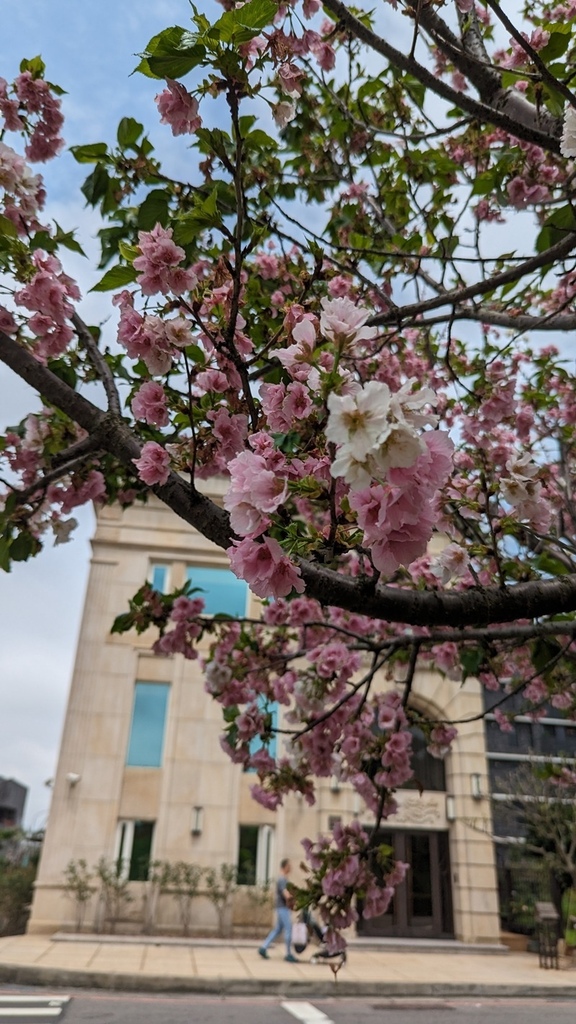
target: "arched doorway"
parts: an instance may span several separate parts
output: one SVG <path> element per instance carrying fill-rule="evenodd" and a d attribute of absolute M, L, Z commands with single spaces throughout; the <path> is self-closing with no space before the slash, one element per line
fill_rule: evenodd
<path fill-rule="evenodd" d="M 357 929 L 359 936 L 385 936 L 403 938 L 454 938 L 449 842 L 447 829 L 431 830 L 413 827 L 391 828 L 394 818 L 378 833 L 378 842 L 392 848 L 395 859 L 407 862 L 410 866 L 404 881 L 398 888 L 387 912 L 375 918 L 363 919 L 362 904 L 358 899 L 359 919 Z M 428 754 L 426 737 L 416 725 L 411 730 L 413 737 L 413 751 L 414 777 L 404 788 L 425 792 L 445 792 L 446 788 L 444 762 Z"/>

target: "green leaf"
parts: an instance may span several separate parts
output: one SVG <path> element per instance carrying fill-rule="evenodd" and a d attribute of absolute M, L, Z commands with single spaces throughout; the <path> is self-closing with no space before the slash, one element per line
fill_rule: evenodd
<path fill-rule="evenodd" d="M 548 552 L 541 552 L 535 560 L 535 567 L 542 572 L 554 576 L 559 576 L 566 575 L 568 571 L 565 565 Z"/>
<path fill-rule="evenodd" d="M 556 59 L 564 54 L 568 48 L 571 40 L 571 26 L 567 24 L 558 27 L 551 33 L 549 41 L 539 52 L 540 58 L 547 63 Z"/>
<path fill-rule="evenodd" d="M 48 361 L 47 366 L 52 373 L 65 383 L 73 390 L 75 389 L 77 381 L 77 376 L 73 367 L 63 359 L 54 359 Z"/>
<path fill-rule="evenodd" d="M 10 546 L 10 556 L 13 561 L 26 561 L 39 550 L 39 542 L 30 534 L 26 532 L 22 532 L 13 540 Z"/>
<path fill-rule="evenodd" d="M 476 177 L 471 191 L 471 195 L 486 195 L 493 191 L 497 183 L 498 176 L 494 170 L 495 169 L 478 174 Z"/>
<path fill-rule="evenodd" d="M 79 243 L 74 236 L 73 232 L 65 232 L 57 222 L 55 222 L 56 228 L 57 229 L 54 237 L 56 242 L 66 248 L 79 254 L 80 255 L 87 256 Z"/>
<path fill-rule="evenodd" d="M 551 246 L 564 239 L 568 232 L 576 230 L 576 217 L 573 209 L 569 204 L 554 211 L 546 221 L 536 241 L 536 252 L 541 253 Z"/>
<path fill-rule="evenodd" d="M 0 215 L 0 236 L 15 238 L 19 237 L 16 227 L 10 219 L 1 214 Z"/>
<path fill-rule="evenodd" d="M 206 48 L 198 41 L 198 37 L 178 26 L 172 26 L 153 37 L 150 41 L 140 63 L 135 69 L 149 77 L 175 79 L 183 76 L 204 61 L 206 54 Z"/>
<path fill-rule="evenodd" d="M 126 261 L 128 263 L 130 263 L 141 254 L 140 250 L 137 246 L 133 246 L 121 240 L 119 243 L 118 248 L 121 255 Z"/>
<path fill-rule="evenodd" d="M 195 365 L 205 365 L 206 361 L 206 356 L 203 350 L 197 345 L 188 345 L 185 350 L 188 357 L 192 360 Z"/>
<path fill-rule="evenodd" d="M 0 569 L 6 572 L 11 572 L 10 547 L 10 543 L 8 539 L 4 537 L 0 537 Z"/>
<path fill-rule="evenodd" d="M 540 637 L 535 640 L 532 649 L 532 662 L 535 668 L 538 673 L 545 673 L 550 666 L 550 662 L 557 657 L 561 649 L 558 643 L 551 638 Z"/>
<path fill-rule="evenodd" d="M 236 45 L 246 42 L 255 37 L 264 27 L 272 22 L 278 10 L 278 5 L 272 0 L 252 0 L 241 7 L 225 12 L 205 35 L 226 44 L 234 41 Z"/>
<path fill-rule="evenodd" d="M 102 142 L 78 146 L 74 146 L 70 147 L 70 151 L 78 163 L 90 163 L 97 162 L 108 156 L 107 144 Z"/>
<path fill-rule="evenodd" d="M 134 613 L 130 612 L 124 613 L 117 616 L 114 621 L 110 631 L 111 634 L 118 633 L 123 633 L 128 631 L 132 628 L 134 621 Z"/>
<path fill-rule="evenodd" d="M 135 119 L 131 117 L 123 117 L 119 123 L 117 131 L 117 137 L 118 143 L 121 148 L 125 148 L 133 145 L 143 132 L 144 126 Z"/>
<path fill-rule="evenodd" d="M 155 77 L 177 79 L 183 77 L 203 62 L 206 55 L 205 47 L 198 45 L 175 55 L 163 55 L 148 58 L 148 64 Z"/>
<path fill-rule="evenodd" d="M 476 676 L 484 661 L 485 656 L 484 651 L 480 648 L 465 648 L 460 651 L 460 663 L 462 667 L 462 680 L 464 681 L 470 676 Z"/>
<path fill-rule="evenodd" d="M 268 153 L 278 149 L 278 142 L 261 129 L 256 129 L 249 133 L 245 140 L 249 145 L 259 149 L 265 150 Z"/>
<path fill-rule="evenodd" d="M 93 171 L 81 186 L 81 190 L 89 204 L 95 206 L 102 197 L 106 195 L 110 179 L 107 171 L 101 164 L 97 164 Z"/>
<path fill-rule="evenodd" d="M 106 291 L 121 287 L 136 280 L 137 273 L 132 266 L 119 265 L 110 269 L 97 284 L 90 289 L 91 292 Z"/>
<path fill-rule="evenodd" d="M 165 190 L 159 189 L 153 189 L 146 197 L 139 208 L 138 215 L 138 227 L 140 230 L 149 231 L 159 222 L 164 228 L 168 223 L 170 217 L 169 202 L 169 195 Z"/>
<path fill-rule="evenodd" d="M 30 59 L 23 59 L 20 64 L 20 72 L 22 73 L 26 71 L 30 72 L 34 78 L 43 77 L 45 70 L 45 65 L 40 55 L 38 55 Z"/>

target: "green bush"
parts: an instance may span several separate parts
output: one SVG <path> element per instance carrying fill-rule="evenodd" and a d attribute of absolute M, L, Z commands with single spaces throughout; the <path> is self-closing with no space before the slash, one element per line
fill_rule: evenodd
<path fill-rule="evenodd" d="M 37 863 L 31 862 L 25 865 L 19 864 L 12 864 L 5 861 L 0 861 L 0 935 L 22 934 L 26 928 L 33 896 L 33 888 L 37 870 Z"/>

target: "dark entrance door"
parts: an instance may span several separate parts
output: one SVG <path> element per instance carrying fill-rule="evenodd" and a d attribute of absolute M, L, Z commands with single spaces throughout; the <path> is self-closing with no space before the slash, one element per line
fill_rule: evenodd
<path fill-rule="evenodd" d="M 395 858 L 409 863 L 410 867 L 405 880 L 398 888 L 387 912 L 379 917 L 364 920 L 361 915 L 358 924 L 358 934 L 365 936 L 387 936 L 417 938 L 453 938 L 453 926 L 448 838 L 447 833 L 419 831 L 409 832 L 381 832 L 378 841 L 393 848 Z M 361 914 L 361 901 L 358 905 Z"/>

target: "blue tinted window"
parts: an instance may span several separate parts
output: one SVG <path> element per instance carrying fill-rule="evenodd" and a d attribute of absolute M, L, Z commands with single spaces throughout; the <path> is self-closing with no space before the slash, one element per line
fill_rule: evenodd
<path fill-rule="evenodd" d="M 166 565 L 152 564 L 151 571 L 150 582 L 154 590 L 158 591 L 160 593 L 165 593 L 167 588 L 168 567 Z"/>
<path fill-rule="evenodd" d="M 126 762 L 128 766 L 159 767 L 162 762 L 164 736 L 169 684 L 165 683 L 157 683 L 137 682 L 135 688 L 134 702 L 130 738 Z"/>
<path fill-rule="evenodd" d="M 275 759 L 277 751 L 277 735 L 275 731 L 268 742 L 264 745 L 259 735 L 255 737 L 250 741 L 250 752 L 252 755 L 257 752 L 264 746 L 271 757 Z M 277 730 L 279 721 L 279 706 L 277 702 L 269 702 L 265 697 L 261 696 L 258 700 L 258 705 L 264 713 L 269 713 L 272 717 L 272 729 Z M 247 769 L 250 771 L 254 769 Z"/>
<path fill-rule="evenodd" d="M 201 597 L 205 603 L 205 615 L 214 615 L 220 613 L 238 616 L 246 615 L 247 593 L 247 585 L 244 580 L 239 580 L 229 569 L 196 567 L 190 567 L 187 571 L 187 580 L 195 587 L 202 588 L 196 596 Z"/>

